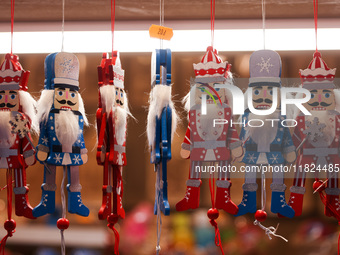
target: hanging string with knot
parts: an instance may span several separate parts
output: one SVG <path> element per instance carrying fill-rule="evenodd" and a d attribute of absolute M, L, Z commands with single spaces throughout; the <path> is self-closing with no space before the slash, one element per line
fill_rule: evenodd
<path fill-rule="evenodd" d="M 215 245 L 220 248 L 222 255 L 224 255 L 224 253 L 221 240 L 220 233 L 217 223 L 215 220 L 218 218 L 218 211 L 215 207 L 215 182 L 213 173 L 210 173 L 209 184 L 210 193 L 211 197 L 212 209 L 211 208 L 208 212 L 209 221 L 211 225 L 215 228 Z M 210 214 L 210 212 L 215 212 L 212 214 Z"/>
<path fill-rule="evenodd" d="M 13 236 L 13 234 L 15 231 L 16 226 L 16 222 L 11 218 L 12 212 L 12 171 L 11 169 L 7 169 L 6 175 L 7 185 L 7 213 L 8 219 L 4 224 L 4 228 L 6 229 L 7 233 L 5 237 L 3 238 L 2 238 L 0 246 L 0 254 L 3 255 L 4 255 L 6 242 L 8 238 L 9 237 Z"/>

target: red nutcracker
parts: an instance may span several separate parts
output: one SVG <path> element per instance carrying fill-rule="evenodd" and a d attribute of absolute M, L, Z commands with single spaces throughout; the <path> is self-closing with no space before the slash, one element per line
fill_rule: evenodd
<path fill-rule="evenodd" d="M 96 114 L 97 120 L 98 139 L 97 154 L 97 160 L 98 164 L 103 166 L 103 198 L 102 205 L 99 211 L 98 216 L 100 220 L 108 219 L 109 226 L 115 233 L 116 239 L 115 248 L 115 252 L 118 253 L 119 236 L 117 231 L 113 226 L 119 219 L 125 219 L 125 213 L 122 202 L 123 190 L 122 174 L 123 168 L 126 164 L 126 138 L 127 118 L 130 113 L 128 108 L 128 104 L 126 94 L 124 90 L 124 71 L 121 67 L 120 59 L 117 51 L 114 51 L 112 58 L 109 58 L 107 53 L 104 52 L 100 67 L 98 65 L 99 107 Z"/>
<path fill-rule="evenodd" d="M 299 155 L 297 159 L 296 169 L 296 173 L 293 185 L 290 189 L 291 193 L 289 203 L 295 211 L 295 216 L 301 215 L 305 190 L 305 183 L 306 173 L 315 171 L 317 180 L 320 173 L 327 173 L 328 180 L 323 184 L 317 181 L 314 185 L 316 189 L 321 192 L 325 189 L 325 215 L 329 217 L 333 216 L 340 219 L 337 213 L 340 209 L 339 198 L 340 190 L 338 186 L 338 179 L 337 174 L 340 161 L 339 152 L 340 120 L 340 114 L 338 111 L 340 103 L 340 91 L 335 89 L 334 80 L 336 69 L 330 69 L 322 58 L 320 52 L 316 51 L 313 56 L 313 59 L 307 69 L 300 70 L 300 74 L 302 82 L 302 87 L 309 90 L 311 94 L 311 98 L 304 106 L 310 111 L 311 115 L 306 115 L 299 113 L 296 118 L 297 124 L 294 131 L 293 140 L 294 144 L 298 147 Z"/>
<path fill-rule="evenodd" d="M 7 169 L 7 191 L 9 200 L 8 203 L 8 219 L 5 223 L 5 227 L 8 233 L 7 236 L 11 236 L 15 228 L 15 222 L 11 219 L 12 195 L 12 173 L 14 171 L 15 185 L 13 190 L 15 194 L 15 212 L 17 216 L 23 216 L 27 218 L 34 219 L 32 212 L 32 208 L 28 200 L 27 194 L 29 190 L 26 181 L 26 168 L 35 163 L 35 152 L 32 145 L 30 131 L 36 131 L 35 120 L 35 101 L 27 91 L 27 83 L 30 72 L 24 70 L 19 62 L 18 56 L 11 54 L 6 54 L 5 59 L 0 68 L 0 163 L 0 169 Z M 4 247 L 5 239 L 1 246 Z"/>
<path fill-rule="evenodd" d="M 189 178 L 187 181 L 187 188 L 185 196 L 176 206 L 176 211 L 181 211 L 198 208 L 201 182 L 201 173 L 202 168 L 206 163 L 219 166 L 220 168 L 227 167 L 233 157 L 238 157 L 242 155 L 242 151 L 241 142 L 235 128 L 228 125 L 217 125 L 213 126 L 213 121 L 217 119 L 222 119 L 227 120 L 229 124 L 232 116 L 232 111 L 228 104 L 228 86 L 234 86 L 229 83 L 231 75 L 230 70 L 230 64 L 223 62 L 212 47 L 208 47 L 206 53 L 202 59 L 201 63 L 194 65 L 196 78 L 195 85 L 191 87 L 190 98 L 188 94 L 187 108 L 190 107 L 189 116 L 189 123 L 184 140 L 182 144 L 181 155 L 184 158 L 190 158 L 190 167 Z M 237 214 L 238 208 L 232 201 L 230 195 L 230 190 L 231 184 L 229 171 L 219 171 L 216 183 L 217 188 L 216 193 L 216 209 L 222 209 L 231 214 Z M 205 96 L 206 98 L 206 113 L 203 112 L 202 103 Z"/>

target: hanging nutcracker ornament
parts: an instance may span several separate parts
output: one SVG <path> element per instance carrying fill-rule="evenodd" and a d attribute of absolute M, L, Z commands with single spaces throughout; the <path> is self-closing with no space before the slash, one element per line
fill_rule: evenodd
<path fill-rule="evenodd" d="M 7 234 L 1 241 L 0 251 L 3 255 L 7 238 L 12 236 L 15 231 L 16 223 L 11 217 L 12 213 L 12 193 L 14 190 L 15 198 L 15 212 L 17 216 L 23 216 L 27 218 L 34 219 L 32 212 L 32 208 L 28 200 L 28 193 L 29 189 L 26 182 L 26 168 L 35 163 L 35 153 L 30 133 L 37 130 L 35 123 L 35 101 L 27 91 L 28 89 L 27 85 L 30 72 L 24 70 L 19 62 L 19 56 L 12 54 L 13 44 L 14 8 L 14 1 L 11 1 L 11 53 L 5 55 L 5 59 L 0 67 L 0 116 L 1 121 L 0 130 L 0 169 L 7 169 L 6 175 L 7 203 L 7 210 L 8 218 L 4 224 Z M 12 177 L 14 171 L 14 187 L 12 191 Z"/>
<path fill-rule="evenodd" d="M 329 68 L 321 56 L 316 46 L 316 50 L 313 55 L 313 59 L 307 68 L 300 71 L 302 87 L 309 90 L 311 94 L 311 99 L 304 105 L 311 114 L 307 116 L 300 113 L 296 116 L 297 125 L 294 131 L 294 142 L 298 149 L 299 155 L 296 166 L 297 171 L 295 175 L 293 186 L 290 188 L 291 192 L 289 204 L 293 207 L 296 212 L 296 216 L 301 215 L 303 206 L 303 198 L 305 191 L 305 183 L 306 173 L 314 169 L 315 175 L 315 181 L 313 185 L 314 193 L 318 192 L 322 201 L 325 205 L 324 214 L 329 217 L 333 217 L 337 219 L 340 225 L 340 207 L 339 198 L 340 190 L 338 184 L 338 173 L 337 168 L 340 163 L 339 149 L 340 123 L 340 113 L 338 112 L 340 104 L 340 91 L 335 88 L 334 81 L 336 69 Z M 314 0 L 314 12 L 316 41 L 317 43 L 317 23 L 318 1 Z M 318 173 L 327 173 L 327 179 L 324 181 L 320 181 Z"/>
<path fill-rule="evenodd" d="M 283 168 L 284 164 L 295 162 L 296 156 L 295 147 L 288 127 L 283 125 L 286 120 L 286 116 L 281 115 L 279 96 L 279 90 L 281 87 L 281 58 L 277 52 L 270 50 L 260 50 L 253 53 L 250 58 L 249 68 L 250 72 L 249 87 L 246 93 L 247 97 L 251 97 L 251 102 L 242 117 L 242 126 L 240 137 L 244 144 L 245 154 L 242 160 L 246 165 L 245 179 L 243 186 L 243 195 L 242 202 L 238 205 L 239 209 L 237 216 L 243 215 L 247 213 L 255 213 L 255 223 L 265 230 L 271 230 L 266 232 L 270 238 L 270 234 L 276 236 L 274 227 L 266 228 L 259 224 L 266 219 L 265 204 L 265 176 L 263 170 L 264 167 L 273 167 L 273 172 L 272 183 L 270 187 L 272 191 L 271 202 L 271 211 L 290 218 L 294 217 L 294 210 L 286 203 L 285 196 L 286 187 L 284 183 L 284 175 Z M 256 182 L 257 171 L 261 171 L 262 181 L 262 193 L 261 210 L 257 211 L 256 194 L 258 186 Z M 277 119 L 280 121 L 267 122 L 266 119 Z M 254 123 L 260 120 L 264 124 L 260 126 Z"/>
<path fill-rule="evenodd" d="M 41 203 L 33 209 L 33 216 L 38 217 L 55 212 L 55 191 L 57 188 L 55 179 L 57 166 L 62 166 L 64 171 L 61 189 L 62 210 L 63 217 L 57 221 L 58 228 L 62 231 L 68 228 L 69 223 L 66 217 L 64 186 L 66 175 L 68 178 L 67 190 L 68 194 L 68 212 L 85 217 L 89 216 L 89 209 L 82 203 L 81 191 L 82 187 L 80 183 L 79 174 L 79 167 L 87 162 L 88 158 L 83 135 L 84 126 L 89 124 L 85 114 L 84 104 L 81 96 L 79 92 L 79 62 L 76 56 L 72 53 L 61 52 L 48 55 L 45 60 L 45 84 L 37 106 L 37 114 L 40 130 L 40 134 L 37 149 L 37 158 L 41 163 L 45 163 L 44 170 L 44 182 L 41 187 L 42 191 Z"/>
<path fill-rule="evenodd" d="M 96 116 L 98 140 L 97 151 L 97 163 L 103 167 L 102 205 L 98 214 L 99 219 L 108 221 L 108 227 L 113 230 L 115 237 L 114 254 L 119 255 L 119 234 L 115 226 L 119 219 L 125 219 L 125 213 L 122 202 L 123 192 L 123 179 L 122 181 L 123 167 L 127 164 L 126 155 L 126 142 L 127 120 L 128 115 L 131 115 L 128 108 L 128 102 L 124 87 L 124 71 L 121 67 L 120 58 L 118 52 L 113 50 L 114 34 L 115 6 L 115 1 L 111 1 L 111 18 L 112 40 L 112 57 L 110 58 L 108 54 L 104 52 L 101 63 L 98 67 L 99 104 Z"/>
<path fill-rule="evenodd" d="M 182 211 L 198 208 L 201 182 L 201 174 L 204 168 L 211 167 L 227 168 L 232 160 L 242 156 L 243 150 L 236 129 L 227 125 L 219 125 L 213 126 L 214 119 L 222 119 L 229 124 L 232 117 L 232 110 L 230 106 L 232 102 L 231 95 L 228 91 L 233 87 L 230 69 L 231 65 L 223 61 L 218 55 L 217 50 L 209 46 L 200 63 L 194 64 L 195 78 L 191 85 L 191 90 L 186 97 L 186 108 L 188 112 L 188 126 L 180 153 L 182 157 L 186 159 L 190 158 L 189 178 L 186 183 L 187 187 L 185 197 L 176 204 L 176 211 Z M 224 254 L 216 220 L 219 215 L 219 208 L 233 215 L 237 214 L 238 208 L 231 199 L 230 188 L 231 188 L 230 171 L 218 171 L 218 176 L 216 182 L 213 172 L 209 176 L 209 183 L 211 196 L 212 208 L 208 210 L 208 215 L 211 224 L 215 229 L 215 244 L 220 247 L 222 254 Z M 215 1 L 211 0 L 211 17 L 212 45 L 213 45 L 214 31 Z M 215 196 L 215 183 L 217 187 Z"/>
<path fill-rule="evenodd" d="M 151 73 L 151 90 L 149 100 L 149 109 L 147 119 L 147 129 L 148 143 L 151 154 L 151 163 L 154 164 L 154 170 L 156 174 L 155 194 L 154 213 L 157 217 L 157 237 L 156 254 L 160 253 L 161 219 L 161 212 L 167 217 L 170 213 L 170 206 L 168 201 L 167 172 L 167 163 L 172 158 L 171 148 L 171 144 L 177 125 L 177 114 L 173 104 L 171 92 L 172 88 L 171 79 L 171 49 L 163 49 L 163 39 L 170 40 L 172 36 L 172 29 L 164 27 L 164 0 L 160 0 L 160 26 L 152 25 L 149 30 L 150 36 L 160 39 L 160 49 L 156 49 L 152 54 Z M 161 33 L 154 33 L 157 31 L 164 31 Z"/>
<path fill-rule="evenodd" d="M 108 58 L 108 54 L 104 53 L 101 64 L 98 68 L 99 102 L 99 107 L 96 114 L 97 118 L 98 141 L 97 152 L 97 160 L 98 164 L 103 166 L 103 188 L 102 186 L 103 196 L 102 205 L 99 211 L 98 216 L 100 220 L 108 219 L 108 227 L 114 231 L 115 237 L 115 254 L 119 254 L 119 234 L 114 226 L 120 219 L 125 219 L 125 213 L 122 202 L 123 190 L 123 185 L 122 174 L 123 168 L 126 164 L 126 138 L 127 118 L 129 114 L 128 103 L 124 87 L 124 71 L 121 67 L 120 60 L 117 51 L 114 51 L 112 58 Z"/>

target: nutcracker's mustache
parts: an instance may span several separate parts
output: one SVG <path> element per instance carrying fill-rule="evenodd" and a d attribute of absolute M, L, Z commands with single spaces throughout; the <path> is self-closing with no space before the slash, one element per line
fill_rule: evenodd
<path fill-rule="evenodd" d="M 253 100 L 253 102 L 258 103 L 262 103 L 264 101 L 266 103 L 271 104 L 272 102 L 272 100 L 268 99 L 263 100 L 265 99 L 262 98 L 258 98 L 260 99 Z"/>
<path fill-rule="evenodd" d="M 308 105 L 313 106 L 313 107 L 321 105 L 321 106 L 326 107 L 332 105 L 327 103 L 323 102 L 318 103 L 320 102 L 315 102 L 313 103 L 308 103 Z"/>
<path fill-rule="evenodd" d="M 121 100 L 117 99 L 116 102 L 118 105 L 123 106 L 123 102 Z"/>
<path fill-rule="evenodd" d="M 77 105 L 76 104 L 76 103 L 71 102 L 73 101 L 67 100 L 59 100 L 61 101 L 57 100 L 60 104 L 67 104 L 71 106 Z"/>
<path fill-rule="evenodd" d="M 1 105 L 0 103 L 0 108 L 2 108 L 6 106 L 6 107 L 11 108 L 15 107 L 16 105 L 17 104 L 13 105 L 9 103 L 5 104 L 7 103 L 2 103 Z"/>

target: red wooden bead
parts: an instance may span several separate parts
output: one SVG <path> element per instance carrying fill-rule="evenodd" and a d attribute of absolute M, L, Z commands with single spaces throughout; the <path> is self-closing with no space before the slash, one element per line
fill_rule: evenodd
<path fill-rule="evenodd" d="M 59 220 L 58 218 L 57 225 L 58 229 L 63 230 L 67 229 L 69 226 L 69 220 L 65 218 L 60 218 Z"/>
<path fill-rule="evenodd" d="M 4 228 L 8 231 L 13 231 L 16 227 L 16 222 L 12 219 L 10 220 L 6 220 L 4 224 Z"/>
<path fill-rule="evenodd" d="M 209 219 L 214 220 L 218 218 L 219 216 L 219 211 L 215 208 L 210 208 L 207 213 Z"/>
<path fill-rule="evenodd" d="M 324 183 L 320 180 L 318 181 L 314 181 L 313 186 L 313 190 L 317 190 L 318 188 L 318 191 L 323 191 L 325 189 L 325 185 L 323 185 L 320 189 L 319 187 Z"/>
<path fill-rule="evenodd" d="M 267 217 L 267 213 L 263 210 L 257 210 L 255 214 L 255 219 L 260 222 L 261 222 L 265 221 Z"/>
<path fill-rule="evenodd" d="M 112 213 L 107 217 L 107 221 L 111 224 L 114 224 L 118 222 L 118 216 Z"/>

